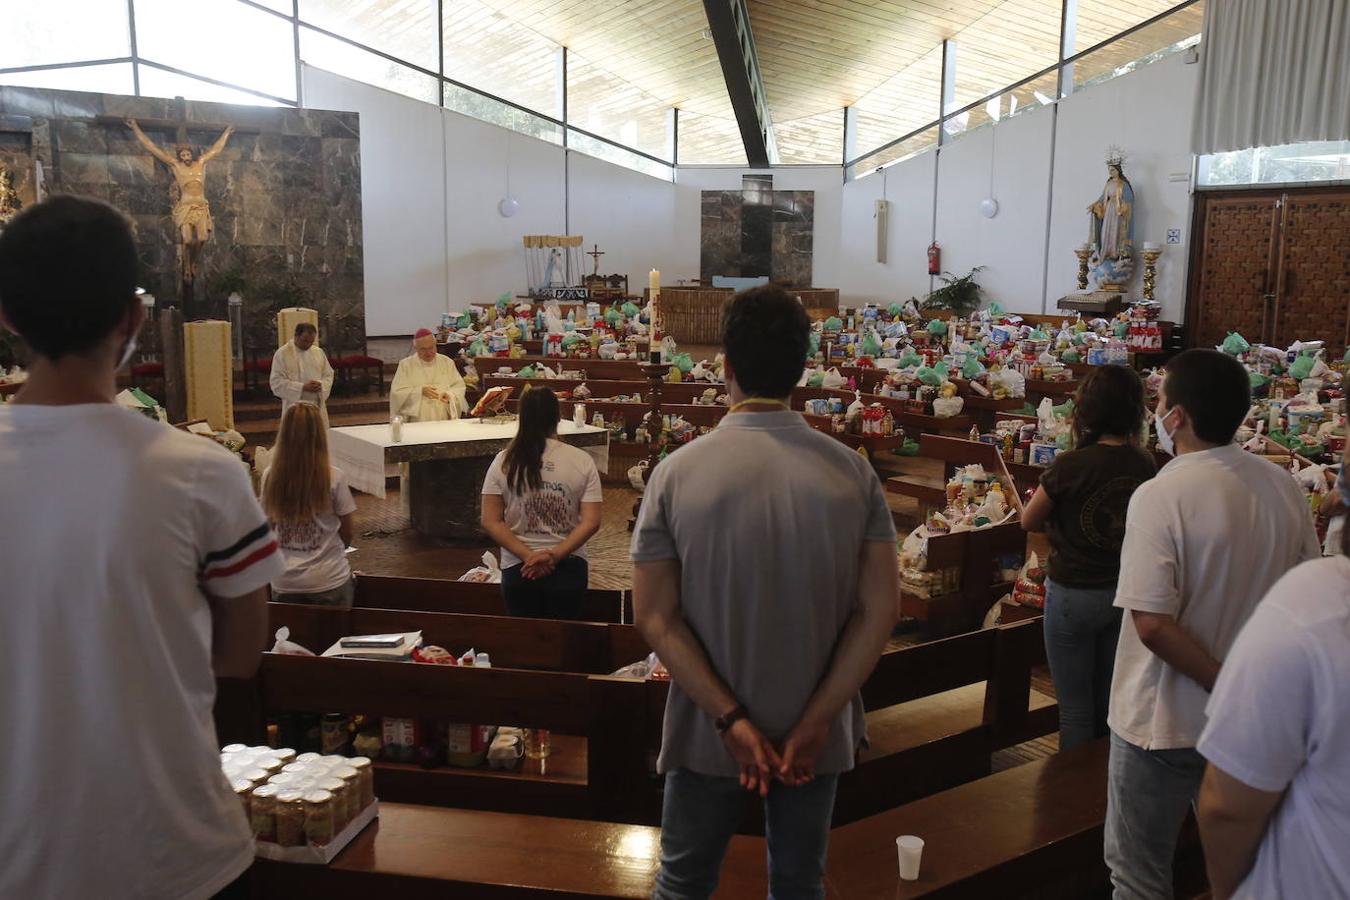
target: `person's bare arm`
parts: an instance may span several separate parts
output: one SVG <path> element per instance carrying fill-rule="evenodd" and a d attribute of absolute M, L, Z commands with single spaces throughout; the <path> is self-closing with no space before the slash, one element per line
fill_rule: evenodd
<path fill-rule="evenodd" d="M 739 702 L 726 683 L 714 669 L 703 647 L 683 616 L 680 605 L 681 566 L 677 559 L 635 562 L 633 595 L 635 623 L 639 631 L 678 685 L 709 717 L 716 718 L 726 715 L 738 706 Z M 740 780 L 743 787 L 767 796 L 769 784 L 781 763 L 774 748 L 748 717 L 734 723 L 723 736 L 727 749 L 741 768 Z"/>
<path fill-rule="evenodd" d="M 869 540 L 862 545 L 858 603 L 840 635 L 829 669 L 785 742 L 779 774 L 789 784 L 799 784 L 814 778 L 814 765 L 827 737 L 831 725 L 842 709 L 855 695 L 874 668 L 899 617 L 900 584 L 894 543 Z"/>
<path fill-rule="evenodd" d="M 519 538 L 504 522 L 505 503 L 501 495 L 484 493 L 481 497 L 481 516 L 483 529 L 504 549 L 510 552 L 522 560 L 529 558 L 534 551 Z"/>
<path fill-rule="evenodd" d="M 127 119 L 125 122 L 141 145 L 156 158 L 170 167 L 176 166 L 177 162 L 171 155 L 155 144 L 144 133 L 135 119 Z"/>
<path fill-rule="evenodd" d="M 233 125 L 229 125 L 222 133 L 213 145 L 203 153 L 200 159 L 204 163 L 218 155 L 223 149 L 234 129 Z"/>
<path fill-rule="evenodd" d="M 1041 487 L 1033 496 L 1022 511 L 1021 516 L 1021 523 L 1024 530 L 1028 532 L 1037 533 L 1043 532 L 1054 508 L 1054 503 L 1045 489 Z"/>
<path fill-rule="evenodd" d="M 353 536 L 353 529 L 354 513 L 350 513 L 346 515 L 339 516 L 339 529 L 338 534 L 345 547 L 350 546 Z"/>
<path fill-rule="evenodd" d="M 1283 792 L 1269 792 L 1252 788 L 1211 763 L 1206 771 L 1197 802 L 1197 812 L 1212 897 L 1216 900 L 1225 900 L 1233 895 L 1254 864 L 1259 846 L 1269 821 L 1283 796 Z"/>
<path fill-rule="evenodd" d="M 232 598 L 209 597 L 212 621 L 212 665 L 216 678 L 250 679 L 256 674 L 266 643 L 268 621 L 266 604 L 268 597 L 268 588 L 262 587 L 241 596 Z"/>
<path fill-rule="evenodd" d="M 1131 610 L 1132 619 L 1137 633 L 1144 646 L 1170 666 L 1198 683 L 1208 691 L 1212 691 L 1220 669 L 1220 662 L 1216 659 L 1178 624 L 1172 615 Z"/>

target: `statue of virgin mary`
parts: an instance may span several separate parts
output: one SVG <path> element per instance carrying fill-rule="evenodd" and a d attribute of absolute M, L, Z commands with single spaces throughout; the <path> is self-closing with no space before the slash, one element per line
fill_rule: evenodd
<path fill-rule="evenodd" d="M 1108 179 L 1100 196 L 1088 209 L 1091 217 L 1092 275 L 1100 290 L 1123 291 L 1133 273 L 1133 244 L 1134 194 L 1132 186 L 1123 173 L 1124 155 L 1113 149 L 1107 156 Z"/>

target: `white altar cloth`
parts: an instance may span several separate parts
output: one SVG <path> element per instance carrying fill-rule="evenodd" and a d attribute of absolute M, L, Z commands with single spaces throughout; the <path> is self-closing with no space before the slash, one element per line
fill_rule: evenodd
<path fill-rule="evenodd" d="M 475 418 L 443 421 L 403 423 L 401 442 L 393 442 L 390 424 L 338 427 L 329 430 L 329 452 L 331 463 L 345 473 L 350 487 L 383 498 L 385 494 L 386 464 L 442 458 L 458 458 L 496 455 L 516 434 L 518 422 L 490 423 Z M 565 442 L 568 436 L 606 434 L 604 429 L 588 425 L 579 427 L 569 420 L 559 422 L 559 435 Z M 597 468 L 603 473 L 608 469 L 608 440 L 603 444 L 581 447 L 596 459 Z M 437 453 L 436 445 L 443 445 L 444 453 Z"/>

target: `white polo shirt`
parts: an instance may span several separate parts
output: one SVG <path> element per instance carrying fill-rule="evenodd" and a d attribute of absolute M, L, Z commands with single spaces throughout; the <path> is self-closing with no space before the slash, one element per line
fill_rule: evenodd
<path fill-rule="evenodd" d="M 1126 609 L 1169 615 L 1221 663 L 1260 599 L 1284 574 L 1303 561 L 1321 556 L 1308 503 L 1288 472 L 1233 445 L 1179 456 L 1135 492 L 1129 505 L 1115 605 Z M 1142 644 L 1129 614 L 1123 620 L 1114 669 L 1108 725 L 1122 738 L 1144 749 L 1194 748 L 1205 725 L 1206 689 L 1169 666 Z"/>

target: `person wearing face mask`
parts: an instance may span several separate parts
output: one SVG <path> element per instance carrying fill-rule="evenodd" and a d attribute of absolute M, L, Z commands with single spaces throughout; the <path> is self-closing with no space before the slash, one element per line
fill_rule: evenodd
<path fill-rule="evenodd" d="M 1108 720 L 1111 736 L 1104 852 L 1117 898 L 1171 898 L 1173 851 L 1187 811 L 1197 796 L 1206 763 L 1195 747 L 1206 724 L 1206 702 L 1235 638 L 1268 590 L 1294 566 L 1321 555 L 1306 499 L 1285 470 L 1245 451 L 1232 440 L 1249 409 L 1250 391 L 1247 371 L 1235 360 L 1217 351 L 1194 349 L 1178 355 L 1168 365 L 1153 421 L 1160 449 L 1176 457 L 1134 493 L 1129 504 L 1115 605 L 1125 610 L 1115 662 Z"/>
<path fill-rule="evenodd" d="M 244 897 L 255 848 L 247 819 L 221 771 L 212 710 L 217 678 L 250 678 L 260 662 L 267 631 L 266 587 L 286 566 L 243 466 L 220 445 L 121 408 L 114 402 L 117 369 L 127 360 L 145 313 L 136 292 L 137 252 L 129 221 L 113 207 L 95 200 L 62 194 L 23 211 L 0 235 L 0 325 L 20 334 L 32 353 L 28 380 L 11 402 L 0 406 L 0 505 L 10 524 L 0 542 L 0 719 L 8 728 L 0 753 L 0 794 L 14 809 L 37 810 L 59 795 L 78 805 L 78 816 L 7 816 L 0 820 L 0 897 L 150 896 L 204 898 L 227 892 Z M 60 722 L 61 739 L 53 741 L 45 724 Z"/>

